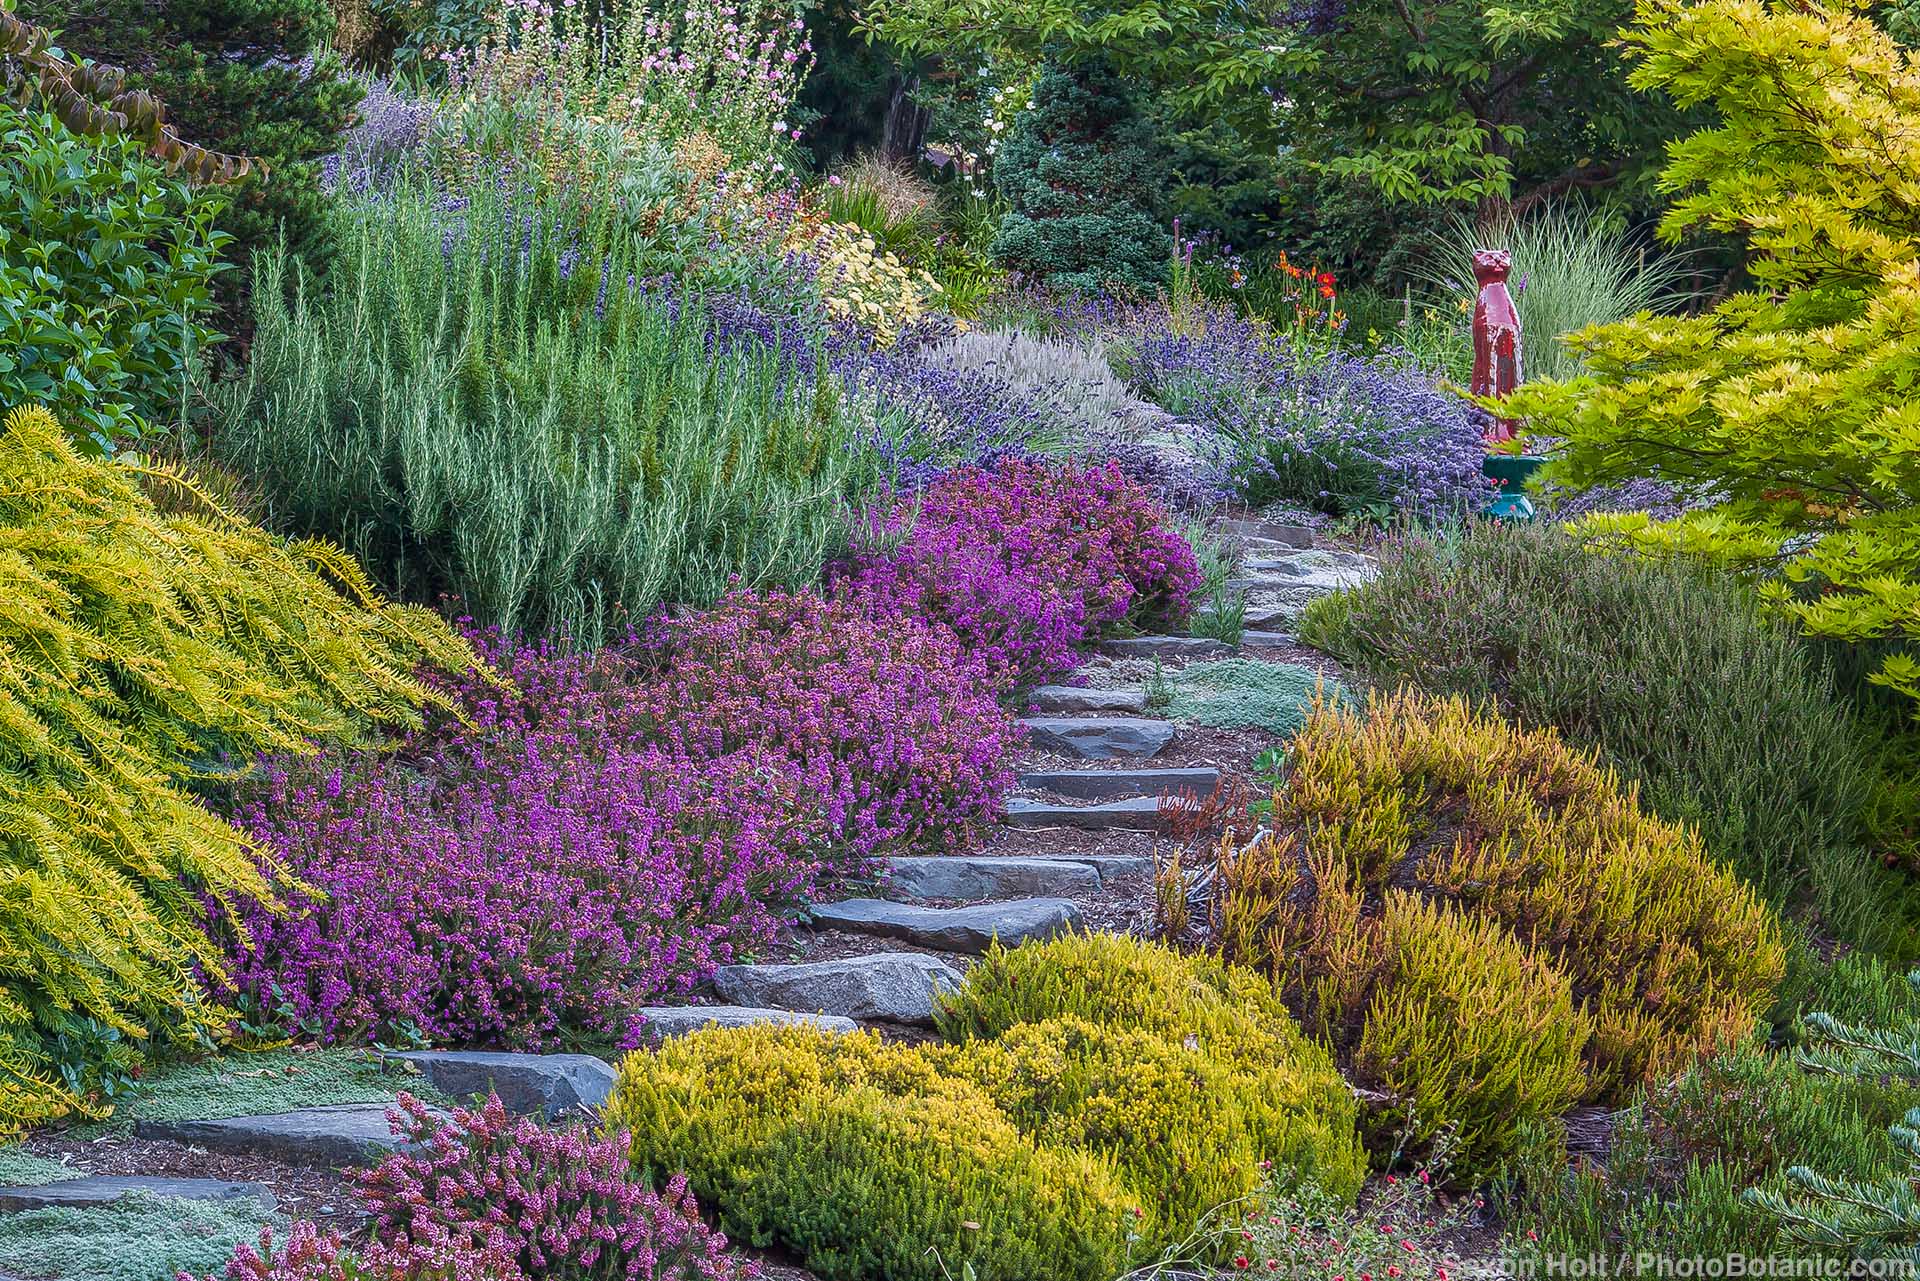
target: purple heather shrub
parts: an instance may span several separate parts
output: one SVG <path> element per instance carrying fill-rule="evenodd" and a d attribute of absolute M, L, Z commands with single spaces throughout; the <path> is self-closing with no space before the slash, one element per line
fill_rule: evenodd
<path fill-rule="evenodd" d="M 389 1120 L 409 1148 L 356 1175 L 357 1192 L 372 1221 L 372 1242 L 350 1247 L 335 1230 L 298 1220 L 276 1250 L 271 1229 L 263 1230 L 258 1248 L 239 1246 L 224 1272 L 228 1281 L 754 1281 L 759 1267 L 729 1250 L 727 1239 L 704 1224 L 683 1175 L 675 1175 L 659 1193 L 631 1176 L 626 1133 L 598 1139 L 576 1128 L 551 1130 L 531 1119 L 509 1117 L 496 1094 L 477 1110 L 457 1109 L 445 1120 L 404 1092 Z"/>
<path fill-rule="evenodd" d="M 523 684 L 511 693 L 478 682 L 468 701 L 469 724 L 431 726 L 388 755 L 267 762 L 239 806 L 235 820 L 312 889 L 280 914 L 254 903 L 241 905 L 247 940 L 230 939 L 230 974 L 239 994 L 327 1041 L 421 1037 L 434 1041 L 519 1047 L 552 1045 L 563 1028 L 624 1035 L 628 1010 L 652 1001 L 685 997 L 713 968 L 770 942 L 784 914 L 857 861 L 830 848 L 820 806 L 788 772 L 756 750 L 702 758 L 676 746 L 642 742 L 627 733 L 627 705 L 642 698 L 618 656 L 518 652 L 506 666 Z"/>
<path fill-rule="evenodd" d="M 753 749 L 823 808 L 835 847 L 862 864 L 888 851 L 918 847 L 934 851 L 967 845 L 1001 805 L 1011 782 L 1009 764 L 1016 728 L 995 700 L 988 673 L 949 630 L 904 613 L 875 616 L 847 595 L 775 591 L 733 594 L 708 613 L 665 625 L 657 639 L 662 665 L 646 691 L 647 715 L 670 730 L 681 750 L 702 758 L 724 759 Z"/>
<path fill-rule="evenodd" d="M 1124 621 L 1147 625 L 1184 618 L 1203 579 L 1190 545 L 1164 525 L 1165 514 L 1148 493 L 1111 464 L 1087 466 L 1015 459 L 993 467 L 957 469 L 916 496 L 898 498 L 873 516 L 870 540 L 845 571 L 845 589 L 857 592 L 880 614 L 935 619 L 952 629 L 985 664 L 1003 690 L 1028 685 L 1075 665 L 1077 648 L 1107 626 Z"/>
<path fill-rule="evenodd" d="M 372 1214 L 374 1236 L 392 1251 L 461 1252 L 514 1260 L 513 1276 L 558 1281 L 622 1278 L 632 1281 L 749 1281 L 759 1270 L 728 1250 L 726 1238 L 703 1224 L 683 1173 L 674 1175 L 659 1193 L 632 1176 L 626 1132 L 599 1140 L 576 1128 L 552 1130 L 529 1118 L 510 1118 L 495 1094 L 478 1110 L 455 1109 L 450 1121 L 443 1121 L 403 1092 L 394 1125 L 412 1149 L 392 1156 L 358 1178 L 360 1196 Z"/>

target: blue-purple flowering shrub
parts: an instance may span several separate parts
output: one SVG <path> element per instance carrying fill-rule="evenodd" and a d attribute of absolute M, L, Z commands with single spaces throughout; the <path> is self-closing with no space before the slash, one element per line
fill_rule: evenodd
<path fill-rule="evenodd" d="M 1482 505 L 1490 491 L 1482 469 L 1482 429 L 1471 406 L 1413 367 L 1382 358 L 1308 351 L 1243 318 L 1216 310 L 1195 327 L 1136 328 L 1124 350 L 1125 372 L 1171 414 L 1217 434 L 1222 462 L 1250 504 L 1294 501 L 1329 514 L 1382 517 L 1397 511 L 1428 520 L 1452 517 Z"/>

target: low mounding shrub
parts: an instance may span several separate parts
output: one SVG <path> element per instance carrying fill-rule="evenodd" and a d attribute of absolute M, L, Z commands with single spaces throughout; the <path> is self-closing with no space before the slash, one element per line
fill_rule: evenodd
<path fill-rule="evenodd" d="M 1708 852 L 1780 902 L 1810 898 L 1830 927 L 1853 941 L 1888 947 L 1902 931 L 1901 915 L 1882 906 L 1899 874 L 1876 869 L 1860 847 L 1872 771 L 1867 730 L 1848 710 L 1805 643 L 1766 618 L 1741 586 L 1682 563 L 1594 553 L 1557 531 L 1488 524 L 1439 540 L 1404 540 L 1385 549 L 1376 581 L 1309 606 L 1301 635 L 1384 687 L 1403 683 L 1434 694 L 1457 694 L 1534 726 L 1551 726 L 1639 783 L 1642 803 L 1666 819 L 1695 825 Z"/>
<path fill-rule="evenodd" d="M 799 1029 L 709 1030 L 628 1056 L 607 1113 L 608 1125 L 631 1130 L 635 1162 L 652 1171 L 682 1170 L 731 1233 L 757 1245 L 782 1245 L 827 1278 L 937 1278 L 969 1267 L 979 1276 L 1107 1278 L 1183 1237 L 1206 1210 L 1257 1188 L 1264 1159 L 1291 1165 L 1353 1195 L 1363 1166 L 1353 1131 L 1354 1102 L 1323 1051 L 1305 1041 L 1259 976 L 1132 940 L 1069 940 L 988 956 L 984 987 L 964 986 L 942 1018 L 951 1040 L 919 1047 Z M 1063 975 L 1045 978 L 1031 1019 L 1013 998 L 1023 973 L 1047 974 L 1049 955 L 1061 957 Z"/>
<path fill-rule="evenodd" d="M 1290 771 L 1272 793 L 1268 832 L 1241 849 L 1223 843 L 1215 938 L 1230 958 L 1268 966 L 1313 1025 L 1361 1069 L 1391 1067 L 1399 1083 L 1392 1105 L 1449 1098 L 1448 1113 L 1417 1116 L 1426 1129 L 1463 1122 L 1459 1140 L 1472 1165 L 1501 1156 L 1509 1124 L 1488 1133 L 1463 1123 L 1496 1117 L 1499 1091 L 1522 1088 L 1540 1113 L 1580 1097 L 1605 1098 L 1747 1036 L 1783 972 L 1784 950 L 1771 915 L 1755 894 L 1710 861 L 1692 830 L 1647 816 L 1613 774 L 1548 731 L 1526 731 L 1473 713 L 1464 700 L 1433 700 L 1407 691 L 1370 700 L 1365 713 L 1321 705 L 1292 745 Z M 1525 1073 L 1463 1071 L 1482 1046 L 1505 1045 L 1529 1055 Z M 1477 968 L 1494 991 L 1470 991 L 1466 980 Z M 1419 910 L 1408 895 L 1440 905 Z"/>
<path fill-rule="evenodd" d="M 340 540 L 398 592 L 426 601 L 450 592 L 478 622 L 511 631 L 561 631 L 595 644 L 662 602 L 708 605 L 740 581 L 748 587 L 809 582 L 849 542 L 849 515 L 878 476 L 868 427 L 842 395 L 820 352 L 782 346 L 785 330 L 751 309 L 650 287 L 632 235 L 558 196 L 543 201 L 485 178 L 447 194 L 403 176 L 390 193 L 340 207 L 340 256 L 322 284 L 276 253 L 263 255 L 255 275 L 256 335 L 247 374 L 220 393 L 221 442 L 282 522 Z"/>
<path fill-rule="evenodd" d="M 1315 352 L 1235 313 L 1207 312 L 1202 329 L 1161 326 L 1130 342 L 1125 365 L 1131 380 L 1176 417 L 1217 434 L 1227 466 L 1243 497 L 1256 506 L 1286 500 L 1326 514 L 1382 517 L 1397 510 L 1424 520 L 1447 519 L 1479 508 L 1491 493 L 1482 471 L 1484 452 L 1481 427 L 1470 406 L 1419 369 L 1382 358 Z"/>
<path fill-rule="evenodd" d="M 783 908 L 810 898 L 835 868 L 819 804 L 775 761 L 753 751 L 708 758 L 634 739 L 611 710 L 640 697 L 631 665 L 613 655 L 520 654 L 504 665 L 524 682 L 518 697 L 464 689 L 472 725 L 436 724 L 391 755 L 273 766 L 240 807 L 238 820 L 323 897 L 303 898 L 284 916 L 247 908 L 248 940 L 231 939 L 234 982 L 249 999 L 327 1040 L 420 1038 L 512 1046 L 551 1044 L 564 1028 L 621 1036 L 625 1011 L 659 997 L 683 996 L 710 968 L 770 939 Z"/>
<path fill-rule="evenodd" d="M 889 613 L 931 618 L 951 627 L 1007 686 L 1028 684 L 1075 663 L 1076 647 L 1110 624 L 1146 624 L 1183 618 L 1202 579 L 1192 549 L 1180 535 L 1166 527 L 1164 512 L 1117 468 L 1009 459 L 991 469 L 961 468 L 874 518 L 869 546 L 857 554 L 847 574 L 854 589 Z"/>
<path fill-rule="evenodd" d="M 980 664 L 962 651 L 953 634 L 905 615 L 873 617 L 848 597 L 779 592 L 731 595 L 713 610 L 665 629 L 664 662 L 645 693 L 655 721 L 702 758 L 719 758 L 752 746 L 782 759 L 786 778 L 827 810 L 834 839 L 862 858 L 909 845 L 944 850 L 972 843 L 980 825 L 996 813 L 1011 783 L 1012 721 L 996 702 Z"/>
<path fill-rule="evenodd" d="M 294 1225 L 284 1249 L 274 1252 L 270 1234 L 263 1234 L 260 1251 L 242 1246 L 227 1269 L 228 1281 L 571 1281 L 614 1276 L 642 1281 L 749 1281 L 759 1270 L 729 1251 L 725 1237 L 706 1228 L 682 1178 L 671 1179 L 660 1193 L 632 1177 L 624 1134 L 598 1140 L 577 1130 L 552 1130 L 529 1118 L 509 1118 L 496 1094 L 476 1110 L 456 1109 L 446 1121 L 403 1092 L 394 1128 L 413 1146 L 357 1176 L 357 1191 L 372 1220 L 373 1243 L 352 1251 L 334 1234 L 303 1221 Z"/>
<path fill-rule="evenodd" d="M 69 1019 L 93 1019 L 123 1040 L 142 1041 L 151 1025 L 181 1037 L 223 1030 L 227 1014 L 196 999 L 199 973 L 222 974 L 221 957 L 200 931 L 204 915 L 225 918 L 238 898 L 273 900 L 284 872 L 190 794 L 194 781 L 219 772 L 222 753 L 243 760 L 260 751 L 306 752 L 314 739 L 364 741 L 415 718 L 421 705 L 444 700 L 412 675 L 417 665 L 471 666 L 473 652 L 431 614 L 384 604 L 349 558 L 322 544 L 280 542 L 219 506 L 179 470 L 81 458 L 50 413 L 37 408 L 11 411 L 0 432 L 0 649 L 11 658 L 0 666 L 0 808 L 6 814 L 0 871 L 12 889 L 0 918 L 0 1133 L 81 1104 L 61 1079 L 62 1066 L 84 1081 L 86 1064 L 57 1064 L 43 1041 Z"/>

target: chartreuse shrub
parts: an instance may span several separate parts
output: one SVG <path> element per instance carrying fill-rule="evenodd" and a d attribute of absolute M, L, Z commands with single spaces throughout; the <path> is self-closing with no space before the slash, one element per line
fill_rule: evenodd
<path fill-rule="evenodd" d="M 381 724 L 408 721 L 422 704 L 446 702 L 413 675 L 422 662 L 465 668 L 477 660 L 432 614 L 382 603 L 352 560 L 324 543 L 282 543 L 220 507 L 179 470 L 83 459 L 45 409 L 14 409 L 0 431 L 0 872 L 0 1129 L 11 1129 L 79 1107 L 91 1086 L 83 1065 L 55 1063 L 45 1038 L 84 1019 L 138 1042 L 157 1023 L 179 1038 L 224 1028 L 225 1015 L 195 998 L 202 975 L 222 973 L 219 954 L 201 933 L 203 894 L 223 913 L 239 896 L 273 898 L 276 868 L 189 792 L 190 784 L 222 758 L 246 759 L 260 750 L 308 751 L 314 739 L 367 740 Z M 165 491 L 164 511 L 149 491 Z"/>
<path fill-rule="evenodd" d="M 1833 679 L 1803 641 L 1768 618 L 1745 588 L 1696 564 L 1597 554 L 1556 530 L 1485 524 L 1442 537 L 1401 541 L 1384 548 L 1377 580 L 1308 606 L 1301 635 L 1380 686 L 1408 685 L 1439 696 L 1456 694 L 1533 726 L 1550 726 L 1638 783 L 1641 801 L 1657 815 L 1696 827 L 1708 852 L 1777 902 L 1810 905 L 1830 930 L 1853 942 L 1911 957 L 1920 946 L 1899 899 L 1911 896 L 1907 874 L 1880 868 L 1862 848 L 1875 829 L 1899 828 L 1899 794 L 1876 779 L 1877 732 L 1837 695 Z M 1871 824 L 1868 810 L 1877 793 L 1884 797 Z"/>
<path fill-rule="evenodd" d="M 1581 1098 L 1605 1098 L 1747 1035 L 1783 972 L 1783 949 L 1774 921 L 1755 894 L 1712 863 L 1691 830 L 1647 816 L 1617 777 L 1549 731 L 1527 731 L 1473 712 L 1467 702 L 1404 692 L 1370 699 L 1365 712 L 1322 704 L 1292 745 L 1289 768 L 1265 808 L 1268 828 L 1245 847 L 1223 843 L 1213 931 L 1227 957 L 1270 968 L 1308 1023 L 1387 1098 L 1382 1112 L 1426 1103 L 1414 1118 L 1423 1133 L 1454 1124 L 1467 1166 L 1481 1168 L 1506 1154 L 1515 1122 L 1549 1116 Z M 1521 1055 L 1523 1071 L 1501 1061 Z"/>
<path fill-rule="evenodd" d="M 1876 637 L 1905 643 L 1920 633 L 1920 472 L 1907 463 L 1920 448 L 1920 427 L 1908 391 L 1920 362 L 1920 197 L 1903 178 L 1920 166 L 1920 89 L 1910 57 L 1862 8 L 1730 0 L 1641 0 L 1623 37 L 1635 87 L 1701 113 L 1705 126 L 1670 147 L 1660 186 L 1675 197 L 1660 225 L 1669 240 L 1694 230 L 1740 236 L 1752 286 L 1695 315 L 1637 317 L 1580 331 L 1569 342 L 1587 375 L 1523 387 L 1508 411 L 1564 441 L 1547 478 L 1578 488 L 1650 476 L 1672 485 L 1694 510 L 1666 523 L 1642 514 L 1591 516 L 1587 531 L 1644 547 L 1710 556 L 1753 572 L 1773 605 L 1808 631 L 1853 643 Z M 1920 698 L 1920 660 L 1902 646 L 1883 660 L 1876 675 L 1886 686 Z"/>
<path fill-rule="evenodd" d="M 1323 1051 L 1305 1041 L 1261 977 L 1133 941 L 1069 939 L 990 956 L 942 1014 L 943 1043 L 915 1046 L 800 1029 L 707 1030 L 628 1057 L 607 1113 L 608 1125 L 630 1129 L 635 1163 L 659 1173 L 686 1170 L 692 1188 L 736 1238 L 793 1250 L 817 1274 L 831 1278 L 936 1278 L 968 1268 L 985 1277 L 1106 1278 L 1161 1252 L 1214 1206 L 1252 1192 L 1267 1160 L 1316 1178 L 1350 1199 L 1362 1173 L 1351 1098 Z M 1024 1006 L 1019 974 L 1042 973 L 1040 1000 Z"/>
<path fill-rule="evenodd" d="M 560 196 L 542 200 L 489 179 L 465 185 L 452 200 L 420 180 L 402 180 L 392 196 L 341 210 L 340 253 L 323 287 L 277 253 L 261 258 L 254 302 L 258 326 L 248 373 L 218 395 L 224 446 L 287 525 L 340 540 L 396 591 L 425 601 L 453 593 L 474 620 L 510 630 L 558 629 L 595 644 L 661 602 L 709 604 L 730 588 L 805 583 L 848 542 L 849 510 L 876 477 L 870 422 L 859 421 L 803 333 L 737 300 L 706 300 L 648 286 L 634 237 Z"/>

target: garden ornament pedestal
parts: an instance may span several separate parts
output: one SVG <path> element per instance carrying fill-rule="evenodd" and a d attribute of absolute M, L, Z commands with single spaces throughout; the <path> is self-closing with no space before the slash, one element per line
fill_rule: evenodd
<path fill-rule="evenodd" d="M 1485 514 L 1494 519 L 1516 521 L 1532 520 L 1536 511 L 1524 490 L 1527 480 L 1549 460 L 1542 454 L 1488 453 L 1483 464 L 1484 474 L 1493 479 L 1498 489 Z"/>
<path fill-rule="evenodd" d="M 1472 257 L 1479 292 L 1473 317 L 1474 363 L 1469 391 L 1476 397 L 1504 397 L 1518 386 L 1521 376 L 1521 330 L 1517 310 L 1506 284 L 1512 265 L 1511 253 L 1504 250 L 1477 250 Z M 1544 456 L 1490 451 L 1483 464 L 1484 473 L 1496 482 L 1497 490 L 1487 515 L 1501 520 L 1531 520 L 1535 509 L 1524 491 L 1527 480 L 1546 462 Z M 1511 418 L 1493 418 L 1485 438 L 1491 446 L 1515 439 L 1519 424 Z"/>

